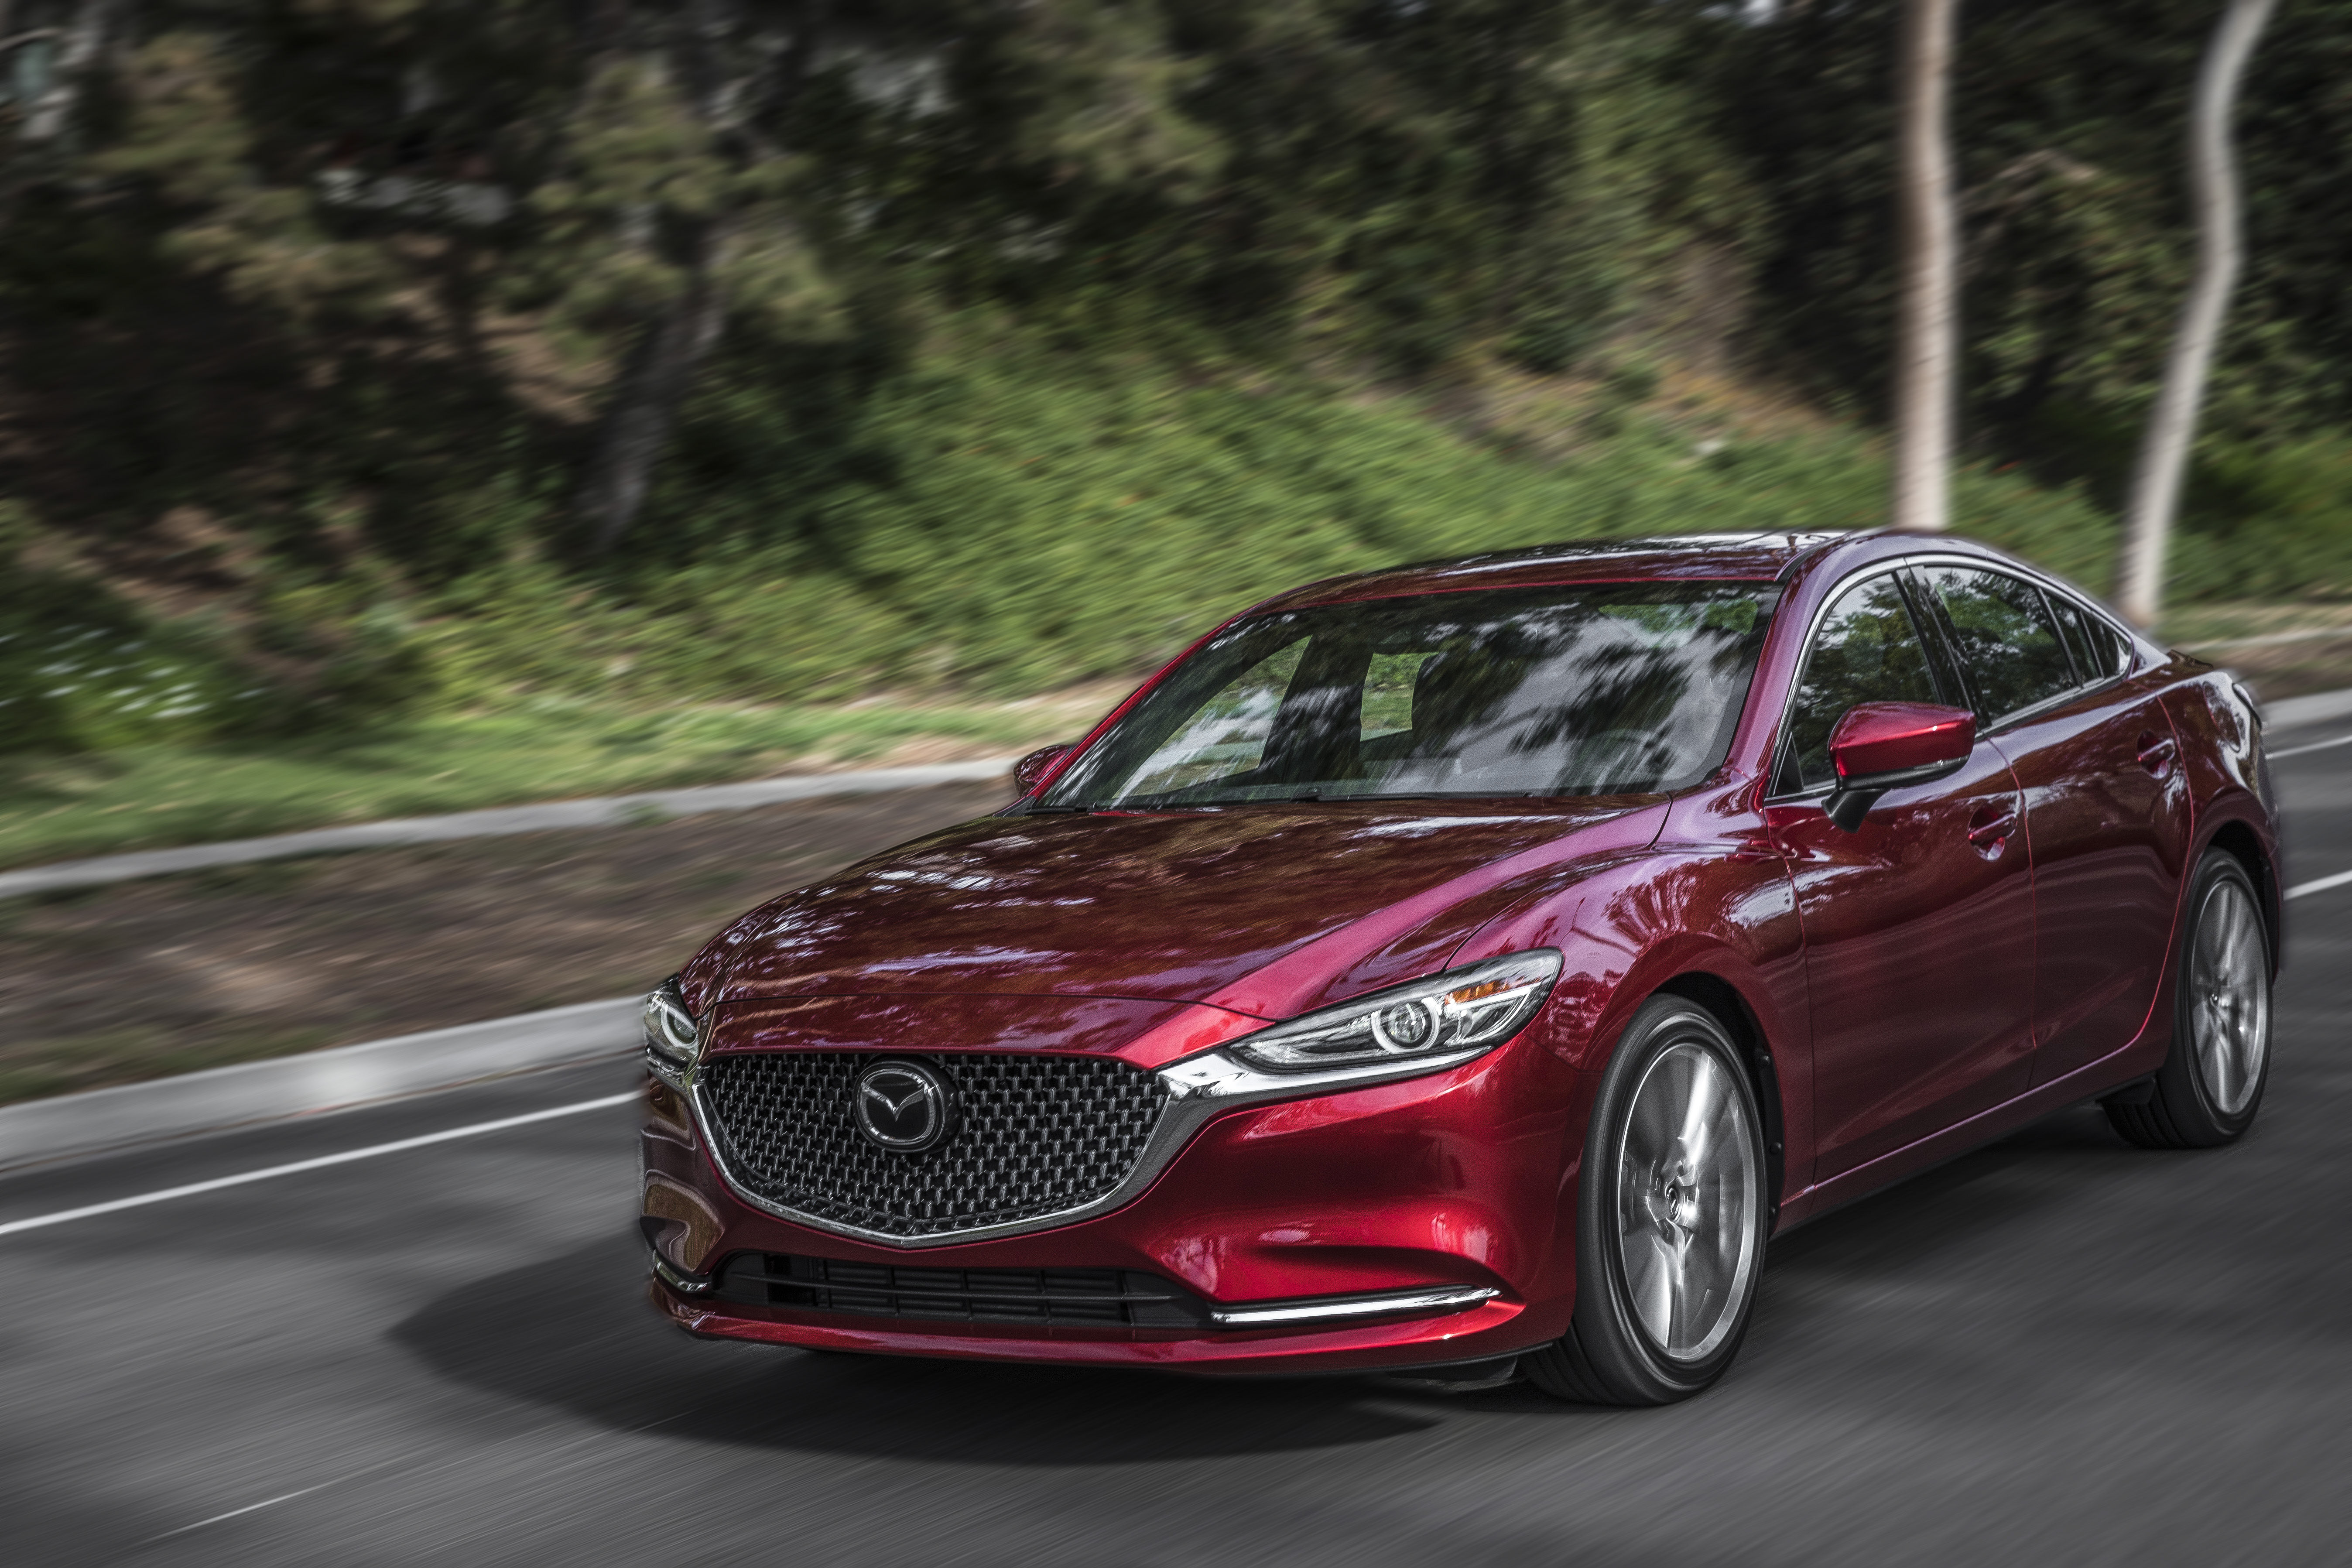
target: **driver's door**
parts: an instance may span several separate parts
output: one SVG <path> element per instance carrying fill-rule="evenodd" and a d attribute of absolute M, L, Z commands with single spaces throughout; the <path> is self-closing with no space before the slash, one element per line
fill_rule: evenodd
<path fill-rule="evenodd" d="M 2031 1081 L 2035 943 L 2032 883 L 2017 783 L 1998 750 L 1982 742 L 1955 775 L 1885 794 L 1852 834 L 1827 820 L 1829 732 L 1853 705 L 1874 700 L 1966 704 L 1922 637 L 1904 573 L 1889 569 L 1844 588 L 1816 628 L 1788 716 L 1769 815 L 1790 864 L 1804 936 L 1811 1005 L 1817 1183 L 1843 1173 L 2023 1092 Z"/>

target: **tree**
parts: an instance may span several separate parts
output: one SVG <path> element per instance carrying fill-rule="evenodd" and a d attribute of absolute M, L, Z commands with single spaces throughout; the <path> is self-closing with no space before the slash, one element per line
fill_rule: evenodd
<path fill-rule="evenodd" d="M 793 171 L 774 138 L 814 58 L 826 18 L 826 0 L 804 0 L 785 9 L 786 40 L 780 47 L 754 32 L 745 5 L 728 0 L 689 0 L 677 18 L 635 38 L 627 14 L 590 23 L 602 32 L 571 132 L 569 177 L 544 186 L 535 200 L 566 255 L 565 312 L 577 321 L 615 325 L 627 345 L 598 426 L 573 507 L 595 553 L 610 552 L 637 521 L 671 429 L 731 310 L 766 310 L 791 317 L 822 307 L 827 290 L 790 198 Z"/>
<path fill-rule="evenodd" d="M 1894 521 L 1896 527 L 1940 532 L 1948 524 L 1950 461 L 1954 444 L 1959 348 L 1958 236 L 1949 141 L 1949 88 L 1958 0 L 1908 0 L 1901 58 L 1900 203 L 1901 283 L 1895 400 L 1895 440 Z"/>
<path fill-rule="evenodd" d="M 2166 557 L 2211 361 L 2242 262 L 2242 205 L 2231 133 L 2232 113 L 2242 74 L 2276 0 L 2230 0 L 2200 68 L 2189 133 L 2189 165 L 2199 235 L 2199 261 L 2135 473 L 2118 584 L 2119 605 L 2128 617 L 2143 626 L 2154 626 L 2162 607 Z"/>

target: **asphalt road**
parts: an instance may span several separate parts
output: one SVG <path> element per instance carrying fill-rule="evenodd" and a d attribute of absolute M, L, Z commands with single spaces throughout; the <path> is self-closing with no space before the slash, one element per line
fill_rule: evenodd
<path fill-rule="evenodd" d="M 1523 1388 L 1451 1395 L 1356 1378 L 1254 1384 L 832 1357 L 688 1340 L 642 1303 L 630 1110 L 613 1106 L 10 1234 L 7 1222 L 596 1099 L 632 1087 L 623 1066 L 554 1073 L 0 1181 L 0 1550 L 14 1563 L 1072 1564 L 1650 1564 L 2345 1563 L 2352 1548 L 2352 1084 L 2342 1021 L 2352 1000 L 2352 885 L 2294 902 L 2273 1074 L 2261 1124 L 2234 1150 L 2157 1155 L 2121 1144 L 2095 1110 L 2077 1110 L 1776 1241 L 1746 1352 L 1717 1391 L 1668 1410 L 1613 1413 L 1554 1405 Z M 2294 884 L 2352 869 L 2352 744 L 2284 759 Z M 2343 722 L 2273 738 L 2281 750 L 2352 730 Z"/>

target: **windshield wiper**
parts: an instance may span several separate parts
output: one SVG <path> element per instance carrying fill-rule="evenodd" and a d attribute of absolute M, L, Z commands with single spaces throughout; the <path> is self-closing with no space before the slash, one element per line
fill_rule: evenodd
<path fill-rule="evenodd" d="M 1098 809 L 1097 805 L 1087 804 L 1061 804 L 1050 805 L 1039 803 L 1025 807 L 1023 815 L 1072 815 L 1089 814 Z"/>

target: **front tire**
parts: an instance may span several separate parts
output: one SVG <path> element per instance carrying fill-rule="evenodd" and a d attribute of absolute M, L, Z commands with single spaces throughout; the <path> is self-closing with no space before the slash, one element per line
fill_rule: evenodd
<path fill-rule="evenodd" d="M 1531 1383 L 1554 1396 L 1591 1404 L 1653 1406 L 1687 1398 L 1716 1383 L 1735 1357 L 1750 1318 L 1761 1271 L 1769 1211 L 1760 1116 L 1742 1055 L 1717 1018 L 1687 999 L 1664 994 L 1645 1002 L 1624 1030 L 1597 1097 L 1580 1182 L 1577 1217 L 1578 1300 L 1570 1331 L 1522 1360 Z"/>
<path fill-rule="evenodd" d="M 2220 1146 L 2238 1140 L 2253 1122 L 2266 1085 L 2272 1029 L 2272 955 L 2254 884 L 2241 862 L 2225 850 L 2211 849 L 2200 860 L 2191 889 L 2176 973 L 2174 1035 L 2168 1056 L 2151 1084 L 2105 1101 L 2111 1125 L 2128 1141 L 2147 1148 L 2175 1149 Z"/>

